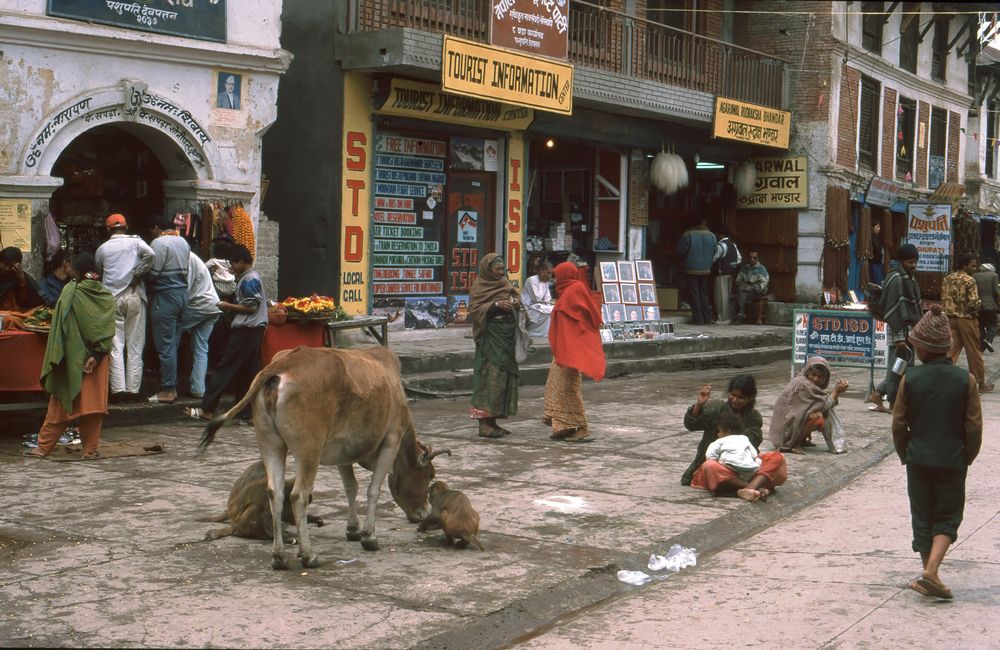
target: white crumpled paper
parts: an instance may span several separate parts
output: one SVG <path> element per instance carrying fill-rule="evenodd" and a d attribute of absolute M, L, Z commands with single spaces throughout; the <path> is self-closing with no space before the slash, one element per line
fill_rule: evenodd
<path fill-rule="evenodd" d="M 654 571 L 659 571 L 665 569 L 675 572 L 679 571 L 690 566 L 695 566 L 697 562 L 697 554 L 695 549 L 682 547 L 678 544 L 673 544 L 668 551 L 666 556 L 651 554 L 647 565 L 649 570 Z"/>
<path fill-rule="evenodd" d="M 644 572 L 640 571 L 619 570 L 617 573 L 617 578 L 621 581 L 634 586 L 640 586 L 652 580 L 653 578 Z"/>

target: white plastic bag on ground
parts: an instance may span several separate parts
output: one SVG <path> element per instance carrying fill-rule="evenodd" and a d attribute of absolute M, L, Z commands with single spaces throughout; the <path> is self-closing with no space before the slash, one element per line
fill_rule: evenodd
<path fill-rule="evenodd" d="M 617 573 L 617 578 L 621 581 L 634 586 L 640 586 L 652 580 L 652 577 L 641 571 L 637 571 L 619 570 Z"/>
<path fill-rule="evenodd" d="M 673 544 L 665 556 L 653 554 L 649 557 L 648 568 L 652 571 L 659 571 L 665 569 L 675 572 L 690 566 L 695 566 L 697 561 L 697 554 L 695 549 L 682 547 L 678 544 Z"/>

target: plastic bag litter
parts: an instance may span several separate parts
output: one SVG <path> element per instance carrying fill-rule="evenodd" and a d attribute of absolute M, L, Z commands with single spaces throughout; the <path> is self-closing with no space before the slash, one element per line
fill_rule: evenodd
<path fill-rule="evenodd" d="M 835 454 L 841 454 L 847 452 L 846 429 L 835 409 L 830 409 L 826 418 L 823 434 L 829 451 Z"/>
<path fill-rule="evenodd" d="M 690 566 L 695 566 L 697 561 L 697 554 L 695 549 L 682 547 L 678 544 L 673 544 L 668 551 L 666 556 L 651 554 L 648 563 L 648 569 L 652 571 L 659 571 L 665 569 L 675 572 Z"/>
<path fill-rule="evenodd" d="M 640 586 L 652 580 L 653 578 L 644 572 L 640 571 L 619 570 L 617 573 L 618 580 L 634 586 Z"/>

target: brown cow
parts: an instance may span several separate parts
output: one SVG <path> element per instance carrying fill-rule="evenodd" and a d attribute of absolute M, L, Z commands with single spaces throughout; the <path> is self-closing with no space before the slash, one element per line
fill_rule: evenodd
<path fill-rule="evenodd" d="M 471 544 L 481 551 L 485 550 L 478 537 L 479 525 L 479 516 L 466 495 L 460 491 L 450 489 L 444 481 L 435 481 L 429 487 L 429 499 L 432 509 L 431 513 L 417 528 L 421 532 L 431 529 L 442 529 L 449 546 L 455 539 L 457 548 L 463 548 Z"/>
<path fill-rule="evenodd" d="M 228 521 L 229 525 L 206 533 L 205 540 L 214 540 L 231 535 L 252 539 L 273 539 L 273 526 L 267 484 L 266 472 L 262 461 L 256 461 L 249 466 L 234 483 L 229 496 L 226 512 L 218 516 L 199 520 L 219 523 Z M 291 497 L 294 481 L 289 479 L 284 482 L 286 495 L 284 502 L 283 523 L 294 524 Z M 322 526 L 323 522 L 321 518 L 307 514 L 307 522 Z"/>
<path fill-rule="evenodd" d="M 432 458 L 449 450 L 433 451 L 418 443 L 409 407 L 402 387 L 398 357 L 382 346 L 352 350 L 301 347 L 276 355 L 270 364 L 258 373 L 246 395 L 226 413 L 216 416 L 207 426 L 198 448 L 206 449 L 221 426 L 252 402 L 253 418 L 259 450 L 267 472 L 273 530 L 272 566 L 276 569 L 288 569 L 281 528 L 285 483 L 285 461 L 289 450 L 298 462 L 291 498 L 299 537 L 299 557 L 304 567 L 317 566 L 318 558 L 312 551 L 305 516 L 319 464 L 338 466 L 348 501 L 347 539 L 360 542 L 365 550 L 379 550 L 374 526 L 376 506 L 387 474 L 391 494 L 411 522 L 423 521 L 428 512 L 427 487 L 434 477 Z M 367 492 L 366 521 L 359 534 L 356 501 L 358 485 L 353 468 L 355 462 L 373 472 Z"/>

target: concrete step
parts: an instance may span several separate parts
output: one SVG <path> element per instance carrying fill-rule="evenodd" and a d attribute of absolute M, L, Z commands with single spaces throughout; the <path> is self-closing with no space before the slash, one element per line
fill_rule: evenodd
<path fill-rule="evenodd" d="M 612 360 L 646 359 L 677 354 L 712 353 L 729 350 L 746 350 L 785 344 L 787 350 L 792 345 L 793 333 L 792 328 L 770 328 L 769 331 L 749 332 L 736 336 L 714 336 L 710 334 L 679 334 L 667 339 L 618 342 L 604 345 L 604 353 L 610 364 Z M 455 340 L 451 349 L 430 351 L 410 348 L 396 350 L 401 362 L 403 376 L 472 368 L 475 354 L 474 343 L 470 340 Z M 536 338 L 528 357 L 522 365 L 550 365 L 552 358 L 546 339 Z"/>
<path fill-rule="evenodd" d="M 736 368 L 756 366 L 786 359 L 790 356 L 790 347 L 786 345 L 761 346 L 737 350 L 727 349 L 712 351 L 687 352 L 635 358 L 608 358 L 606 377 L 611 378 L 632 374 L 660 372 L 664 373 L 716 368 Z M 457 397 L 471 394 L 473 372 L 471 368 L 443 370 L 403 375 L 403 383 L 409 395 L 419 397 Z M 545 385 L 550 362 L 520 365 L 521 385 Z"/>

